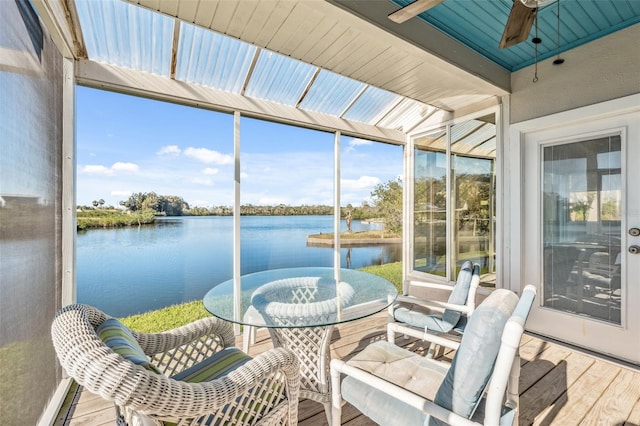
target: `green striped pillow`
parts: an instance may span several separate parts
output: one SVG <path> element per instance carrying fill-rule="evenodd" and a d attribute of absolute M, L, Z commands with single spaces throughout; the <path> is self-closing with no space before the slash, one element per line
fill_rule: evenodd
<path fill-rule="evenodd" d="M 237 348 L 233 347 L 229 347 L 198 363 L 172 376 L 174 380 L 196 383 L 214 380 L 223 376 L 231 372 L 251 360 L 252 358 Z"/>
<path fill-rule="evenodd" d="M 96 330 L 96 332 L 101 340 L 109 347 L 124 358 L 136 364 L 141 366 L 150 371 L 160 374 L 160 371 L 150 363 L 149 359 L 146 355 L 129 329 L 115 318 L 111 318 L 104 321 Z"/>
<path fill-rule="evenodd" d="M 252 358 L 238 348 L 232 347 L 228 347 L 208 358 L 172 376 L 173 379 L 192 383 L 196 383 L 214 380 L 223 376 L 231 372 L 251 360 Z M 248 413 L 237 412 L 235 416 L 247 416 Z M 175 423 L 164 422 L 164 426 L 175 426 Z M 246 423 L 248 423 L 248 419 L 244 419 Z"/>

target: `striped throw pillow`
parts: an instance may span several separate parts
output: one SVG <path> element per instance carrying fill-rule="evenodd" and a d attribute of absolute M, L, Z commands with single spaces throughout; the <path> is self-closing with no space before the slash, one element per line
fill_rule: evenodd
<path fill-rule="evenodd" d="M 252 358 L 238 348 L 232 347 L 228 347 L 208 358 L 172 376 L 172 379 L 193 383 L 197 383 L 214 380 L 223 376 L 231 372 L 251 360 Z M 235 413 L 236 417 L 241 416 L 245 417 L 241 423 L 249 424 L 254 415 L 239 411 Z M 176 423 L 164 422 L 164 426 L 176 426 Z M 210 418 L 198 424 L 209 424 Z M 228 406 L 225 406 L 222 410 L 223 412 L 227 410 Z"/>
<path fill-rule="evenodd" d="M 214 380 L 226 375 L 251 360 L 252 358 L 237 348 L 233 347 L 229 347 L 198 363 L 172 376 L 174 380 L 196 383 Z"/>
<path fill-rule="evenodd" d="M 151 364 L 149 359 L 146 355 L 129 329 L 116 319 L 112 318 L 103 322 L 96 330 L 96 332 L 101 340 L 109 347 L 124 358 L 136 364 L 141 366 L 150 371 L 160 374 L 159 370 Z"/>

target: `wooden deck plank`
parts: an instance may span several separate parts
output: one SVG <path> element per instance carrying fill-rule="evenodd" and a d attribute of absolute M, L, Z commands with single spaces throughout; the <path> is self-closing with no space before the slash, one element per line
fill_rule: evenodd
<path fill-rule="evenodd" d="M 636 372 L 622 368 L 620 372 L 587 414 L 582 424 L 586 426 L 593 425 L 612 424 L 610 425 L 622 424 L 626 421 L 633 407 L 640 398 L 640 375 Z"/>
<path fill-rule="evenodd" d="M 564 360 L 570 355 L 570 351 L 560 346 L 555 346 L 549 347 L 521 367 L 519 389 L 520 393 L 524 393 Z"/>
<path fill-rule="evenodd" d="M 535 417 L 533 425 L 548 425 L 553 424 L 555 418 L 566 406 L 570 402 L 569 389 L 595 364 L 595 360 L 591 357 L 576 352 L 572 352 L 566 359 L 566 368 L 564 372 L 560 364 L 555 370 L 556 380 L 552 385 L 551 389 L 545 389 L 543 381 L 538 382 L 542 385 L 538 388 L 543 392 L 548 393 L 552 396 L 545 399 L 550 402 L 540 405 L 543 410 L 533 409 L 540 412 Z M 526 399 L 530 397 L 525 394 L 523 400 L 525 401 L 521 407 L 528 407 Z M 531 396 L 536 395 L 531 391 Z"/>
<path fill-rule="evenodd" d="M 568 401 L 562 406 L 556 404 L 555 410 L 545 415 L 546 420 L 539 424 L 545 424 L 574 425 L 581 424 L 587 413 L 596 402 L 618 374 L 620 372 L 620 368 L 612 364 L 598 360 L 594 360 L 594 362 L 584 374 L 578 378 L 568 390 L 566 399 Z"/>
<path fill-rule="evenodd" d="M 551 347 L 550 343 L 536 337 L 528 336 L 531 337 L 525 344 L 521 343 L 519 351 L 520 355 L 521 365 L 522 366 L 540 356 L 540 354 Z"/>
<path fill-rule="evenodd" d="M 636 426 L 640 425 L 640 400 L 638 401 L 637 401 L 627 419 L 624 424 L 624 426 Z"/>
<path fill-rule="evenodd" d="M 585 373 L 594 362 L 592 358 L 576 353 L 570 353 L 565 358 L 561 359 L 533 386 L 522 394 L 520 400 L 521 408 L 519 417 L 521 424 L 552 424 L 546 419 L 552 419 L 555 412 L 565 405 L 568 399 L 567 394 L 569 387 Z M 526 365 L 535 364 L 537 360 Z"/>

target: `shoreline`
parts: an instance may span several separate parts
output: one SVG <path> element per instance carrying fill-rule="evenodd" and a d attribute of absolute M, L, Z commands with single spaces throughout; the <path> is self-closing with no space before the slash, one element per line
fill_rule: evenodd
<path fill-rule="evenodd" d="M 366 246 L 391 244 L 398 244 L 402 243 L 402 237 L 376 238 L 370 238 L 340 238 L 340 246 L 343 247 Z M 321 238 L 314 235 L 309 235 L 306 242 L 307 246 L 326 247 L 334 247 L 334 238 Z"/>

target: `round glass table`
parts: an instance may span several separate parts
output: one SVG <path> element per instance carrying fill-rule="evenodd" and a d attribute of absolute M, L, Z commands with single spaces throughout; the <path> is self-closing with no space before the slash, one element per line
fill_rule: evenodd
<path fill-rule="evenodd" d="M 329 376 L 330 343 L 334 325 L 367 317 L 386 309 L 397 298 L 397 289 L 391 282 L 379 276 L 356 270 L 340 269 L 339 280 L 336 284 L 334 267 L 303 267 L 264 271 L 241 276 L 239 285 L 240 291 L 234 295 L 234 280 L 228 280 L 212 288 L 204 297 L 203 302 L 206 309 L 213 315 L 227 321 L 243 325 L 243 348 L 246 352 L 256 327 L 267 327 L 275 347 L 286 347 L 295 352 L 299 359 L 301 368 L 301 397 L 323 403 L 328 420 L 330 419 L 331 395 Z"/>

